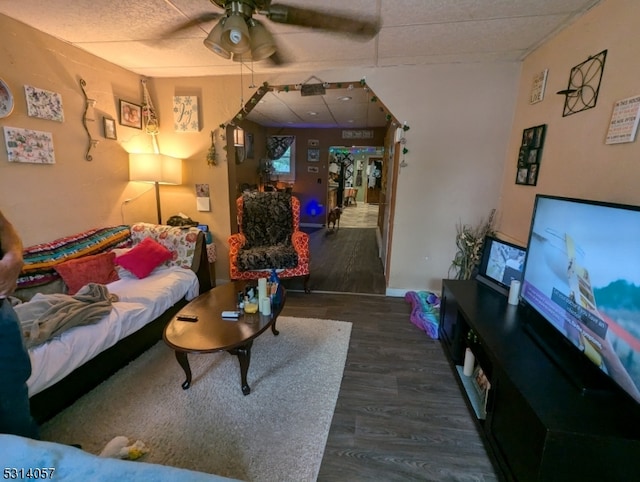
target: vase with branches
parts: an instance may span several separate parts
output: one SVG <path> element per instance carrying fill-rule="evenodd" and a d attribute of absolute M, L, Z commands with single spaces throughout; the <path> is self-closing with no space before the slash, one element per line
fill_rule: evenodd
<path fill-rule="evenodd" d="M 487 219 L 483 219 L 475 226 L 473 226 L 459 222 L 457 226 L 456 243 L 457 250 L 449 270 L 449 278 L 454 273 L 454 278 L 459 280 L 470 279 L 474 269 L 478 266 L 486 235 L 495 235 L 494 222 L 495 224 L 495 209 L 493 209 Z"/>

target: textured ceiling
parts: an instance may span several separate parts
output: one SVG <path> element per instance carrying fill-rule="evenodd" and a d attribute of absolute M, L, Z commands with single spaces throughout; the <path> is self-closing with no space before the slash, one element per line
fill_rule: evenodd
<path fill-rule="evenodd" d="M 277 66 L 267 60 L 247 66 L 257 73 L 280 72 L 313 72 L 344 67 L 376 67 L 438 63 L 498 61 L 519 61 L 544 41 L 600 1 L 597 0 L 323 0 L 282 0 L 278 3 L 365 16 L 380 16 L 382 29 L 372 40 L 360 41 L 337 34 L 274 23 L 259 15 L 276 39 L 279 54 L 287 63 Z M 0 13 L 6 15 L 141 75 L 152 77 L 185 77 L 240 74 L 240 64 L 217 57 L 201 43 L 214 25 L 213 21 L 186 29 L 175 35 L 166 36 L 172 29 L 207 12 L 222 12 L 219 8 L 208 0 L 18 0 L 0 0 Z M 335 102 L 331 96 L 309 98 L 329 104 Z M 320 112 L 321 106 L 310 108 L 306 112 Z"/>

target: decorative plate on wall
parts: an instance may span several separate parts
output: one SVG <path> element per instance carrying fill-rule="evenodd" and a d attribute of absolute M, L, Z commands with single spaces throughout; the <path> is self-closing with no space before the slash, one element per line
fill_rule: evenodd
<path fill-rule="evenodd" d="M 9 116 L 13 110 L 14 104 L 13 94 L 11 92 L 7 84 L 0 78 L 0 118 L 4 118 Z"/>

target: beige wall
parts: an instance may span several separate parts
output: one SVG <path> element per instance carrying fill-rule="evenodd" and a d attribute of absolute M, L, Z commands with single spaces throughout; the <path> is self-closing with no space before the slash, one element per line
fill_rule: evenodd
<path fill-rule="evenodd" d="M 518 64 L 476 64 L 333 70 L 255 77 L 254 84 L 293 84 L 313 74 L 328 82 L 344 82 L 365 78 L 378 97 L 400 121 L 405 121 L 412 129 L 407 133 L 408 165 L 399 173 L 389 292 L 417 289 L 438 289 L 454 254 L 455 226 L 458 220 L 474 222 L 496 206 L 519 71 Z M 148 186 L 128 182 L 127 152 L 152 150 L 151 137 L 141 131 L 117 125 L 118 141 L 104 140 L 99 121 L 90 127 L 101 141 L 91 163 L 83 160 L 87 139 L 81 124 L 84 101 L 77 83 L 80 76 L 86 79 L 89 95 L 97 99 L 96 117 L 100 122 L 103 113 L 116 119 L 117 98 L 141 102 L 141 78 L 4 17 L 0 17 L 0 62 L 12 66 L 3 75 L 18 97 L 16 111 L 0 124 L 53 132 L 58 162 L 52 166 L 7 164 L 5 151 L 0 148 L 0 207 L 15 221 L 27 244 L 48 240 L 93 226 L 155 219 L 153 190 L 123 207 L 121 202 L 145 191 Z M 230 232 L 228 169 L 227 161 L 210 168 L 205 161 L 210 142 L 210 132 L 235 116 L 243 99 L 249 99 L 254 92 L 246 86 L 242 93 L 236 76 L 177 79 L 150 79 L 148 85 L 160 119 L 159 151 L 185 159 L 182 187 L 161 187 L 163 216 L 181 212 L 211 226 L 218 250 L 217 276 L 221 281 L 228 277 L 227 237 Z M 22 85 L 27 83 L 63 94 L 66 121 L 62 124 L 26 117 Z M 172 126 L 172 99 L 173 95 L 197 95 L 202 106 L 200 133 L 174 133 Z M 195 211 L 194 183 L 210 183 L 213 209 L 208 214 Z"/>
<path fill-rule="evenodd" d="M 136 145 L 143 137 L 140 130 L 117 126 L 118 141 L 106 140 L 102 137 L 102 117 L 106 116 L 117 119 L 117 98 L 139 101 L 140 91 L 139 78 L 130 72 L 105 62 L 0 15 L 0 63 L 3 67 L 1 75 L 14 94 L 15 106 L 12 115 L 0 120 L 0 127 L 8 126 L 49 132 L 53 135 L 56 163 L 52 165 L 8 163 L 3 134 L 0 149 L 0 207 L 16 226 L 26 244 L 46 241 L 96 226 L 121 223 L 120 205 L 123 200 L 145 190 L 143 186 L 129 186 L 127 156 L 123 145 Z M 25 84 L 59 93 L 63 97 L 64 123 L 28 117 L 24 91 Z M 88 123 L 93 137 L 102 140 L 92 152 L 93 161 L 89 162 L 84 159 L 89 140 L 81 124 L 85 103 L 79 83 L 80 78 L 85 78 L 88 96 L 98 101 L 88 114 L 97 121 Z"/>
<path fill-rule="evenodd" d="M 636 187 L 640 170 L 640 148 L 638 142 L 607 146 L 604 142 L 615 101 L 640 94 L 638 79 L 640 75 L 640 45 L 637 41 L 637 27 L 640 16 L 640 3 L 635 0 L 606 0 L 530 55 L 523 64 L 513 126 L 506 158 L 500 209 L 502 216 L 501 233 L 526 245 L 535 194 L 540 193 L 640 205 L 640 190 Z M 562 118 L 564 96 L 554 93 L 566 88 L 571 68 L 604 49 L 608 50 L 603 76 L 596 107 Z M 547 123 L 547 131 L 537 187 L 515 185 L 517 155 L 523 128 Z M 530 105 L 528 100 L 533 74 L 549 68 L 546 92 L 542 103 Z"/>
<path fill-rule="evenodd" d="M 12 90 L 15 98 L 15 108 L 10 116 L 0 120 L 0 125 L 50 132 L 53 136 L 56 163 L 52 165 L 8 163 L 3 134 L 0 152 L 0 208 L 16 226 L 26 245 L 48 241 L 93 227 L 141 221 L 156 222 L 154 191 L 149 184 L 128 181 L 128 152 L 153 152 L 152 138 L 142 130 L 121 126 L 118 122 L 118 98 L 142 104 L 141 77 L 104 61 L 5 17 L 0 15 L 0 65 L 4 66 L 2 77 Z M 160 119 L 159 145 L 161 153 L 183 158 L 183 186 L 161 186 L 163 220 L 180 211 L 211 227 L 218 250 L 217 278 L 228 278 L 227 238 L 230 227 L 226 161 L 211 167 L 207 165 L 206 155 L 211 142 L 210 133 L 238 111 L 240 94 L 236 78 L 219 77 L 214 79 L 149 80 L 148 86 Z M 64 119 L 62 123 L 27 116 L 24 84 L 60 93 L 63 102 Z M 174 95 L 197 95 L 202 106 L 200 116 L 201 130 L 197 134 L 173 132 L 172 100 Z M 79 83 L 80 78 L 85 79 L 88 96 L 96 100 L 95 108 L 89 110 L 88 117 L 95 119 L 88 124 L 92 137 L 99 140 L 97 147 L 91 150 L 92 162 L 85 161 L 88 139 L 82 124 L 85 102 Z M 209 183 L 211 190 L 211 212 L 197 212 L 194 187 L 196 183 Z M 116 119 L 117 141 L 103 138 L 102 120 L 104 116 Z M 222 145 L 217 149 L 224 158 Z"/>
<path fill-rule="evenodd" d="M 395 294 L 408 290 L 439 289 L 455 251 L 455 228 L 458 221 L 474 224 L 498 206 L 501 232 L 511 238 L 525 243 L 535 192 L 541 192 L 639 204 L 640 196 L 634 186 L 638 153 L 638 142 L 608 147 L 603 142 L 614 101 L 636 94 L 638 45 L 634 42 L 636 19 L 640 18 L 640 4 L 630 0 L 606 0 L 530 55 L 522 65 L 513 63 L 422 66 L 332 70 L 256 77 L 255 83 L 292 84 L 312 74 L 328 82 L 343 82 L 363 78 L 398 120 L 407 122 L 411 129 L 407 133 L 407 165 L 399 171 L 388 293 Z M 49 131 L 54 135 L 57 163 L 52 166 L 7 164 L 5 149 L 0 149 L 0 207 L 16 222 L 27 243 L 43 241 L 95 225 L 120 223 L 121 202 L 147 188 L 127 181 L 127 151 L 151 149 L 150 137 L 140 131 L 118 125 L 118 141 L 103 140 L 99 123 L 91 127 L 101 140 L 91 163 L 83 160 L 87 141 L 81 123 L 83 100 L 78 84 L 79 76 L 86 79 L 89 95 L 97 99 L 96 116 L 100 121 L 103 113 L 116 118 L 116 99 L 141 100 L 140 77 L 0 16 L 0 63 L 10 66 L 2 74 L 16 95 L 16 110 L 0 124 Z M 230 230 L 228 164 L 208 167 L 205 160 L 212 130 L 232 118 L 238 110 L 241 98 L 248 99 L 254 92 L 247 88 L 241 93 L 237 76 L 182 79 L 155 79 L 148 83 L 161 120 L 160 151 L 185 158 L 184 186 L 162 188 L 163 211 L 166 215 L 181 211 L 213 227 L 219 254 L 218 279 L 228 277 L 226 238 Z M 571 66 L 606 48 L 608 55 L 597 108 L 562 118 L 562 97 L 553 93 L 566 86 Z M 537 188 L 514 185 L 516 158 L 523 128 L 543 123 L 549 125 Z M 64 124 L 26 117 L 23 90 L 24 83 L 62 93 L 65 112 Z M 171 132 L 172 95 L 187 93 L 201 97 L 201 132 L 191 134 Z M 125 222 L 155 219 L 152 191 L 122 208 Z M 532 74 L 548 67 L 549 77 L 544 101 L 535 105 L 527 104 Z M 212 212 L 197 213 L 192 189 L 195 182 L 211 184 Z"/>

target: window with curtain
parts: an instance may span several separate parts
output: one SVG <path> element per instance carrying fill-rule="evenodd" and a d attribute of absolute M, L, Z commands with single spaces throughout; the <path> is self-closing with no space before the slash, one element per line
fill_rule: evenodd
<path fill-rule="evenodd" d="M 290 182 L 295 182 L 295 136 L 270 136 L 267 141 L 267 153 L 272 165 L 272 171 L 271 176 L 279 181 Z"/>

